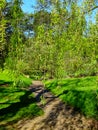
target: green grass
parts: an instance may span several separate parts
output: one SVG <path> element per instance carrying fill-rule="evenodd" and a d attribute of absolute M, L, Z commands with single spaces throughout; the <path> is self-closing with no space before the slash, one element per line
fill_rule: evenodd
<path fill-rule="evenodd" d="M 13 86 L 20 87 L 26 87 L 30 86 L 31 82 L 32 84 L 32 79 L 28 78 L 25 77 L 25 76 L 18 74 L 14 71 L 12 72 L 11 70 L 7 70 L 7 69 L 3 71 L 0 71 L 0 84 L 10 84 L 11 85 L 12 83 Z"/>
<path fill-rule="evenodd" d="M 26 91 L 22 91 L 17 88 L 18 89 L 11 87 L 0 87 L 0 110 L 9 106 L 13 103 L 19 102 L 20 101 L 19 98 L 24 95 Z"/>
<path fill-rule="evenodd" d="M 26 117 L 27 118 L 40 115 L 44 112 L 36 105 L 36 101 L 34 97 L 32 92 L 27 89 L 29 87 L 32 82 L 32 80 L 23 76 L 24 75 L 18 75 L 17 77 L 17 74 L 8 70 L 3 70 L 5 71 L 0 71 L 0 127 L 2 127 L 2 125 L 7 125 L 5 124 L 13 123 L 21 119 Z M 22 88 L 26 88 L 26 89 L 22 89 Z"/>
<path fill-rule="evenodd" d="M 77 78 L 57 80 L 45 81 L 45 86 L 57 96 L 59 97 L 65 102 L 72 105 L 82 112 L 85 115 L 89 117 L 93 117 L 98 118 L 98 77 L 87 77 L 85 78 Z"/>
<path fill-rule="evenodd" d="M 4 124 L 12 121 L 16 121 L 22 118 L 27 117 L 40 115 L 42 112 L 42 110 L 41 109 L 37 107 L 36 102 L 36 100 L 35 100 L 33 95 L 32 92 L 24 90 L 25 91 L 18 90 L 20 89 L 15 90 L 11 88 L 3 88 L 2 93 L 2 95 L 1 94 L 0 96 L 2 96 L 2 98 L 0 101 L 0 120 L 1 124 L 5 123 Z"/>

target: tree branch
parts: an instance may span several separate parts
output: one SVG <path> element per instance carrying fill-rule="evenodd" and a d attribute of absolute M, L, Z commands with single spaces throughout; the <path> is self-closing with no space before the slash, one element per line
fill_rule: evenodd
<path fill-rule="evenodd" d="M 89 12 L 94 10 L 98 8 L 98 6 L 96 6 L 94 7 L 87 12 Z"/>

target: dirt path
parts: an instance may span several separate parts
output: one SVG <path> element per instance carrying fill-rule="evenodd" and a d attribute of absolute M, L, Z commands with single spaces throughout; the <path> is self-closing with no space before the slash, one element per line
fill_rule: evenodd
<path fill-rule="evenodd" d="M 36 98 L 38 106 L 42 108 L 44 112 L 44 115 L 37 117 L 36 117 L 32 119 L 23 121 L 19 121 L 16 126 L 17 126 L 17 130 L 98 130 L 98 122 L 91 119 L 87 119 L 76 110 L 74 110 L 74 108 L 64 103 L 58 98 L 52 95 L 51 92 L 47 91 L 43 86 L 42 82 L 38 81 L 34 81 L 30 89 L 34 94 Z"/>

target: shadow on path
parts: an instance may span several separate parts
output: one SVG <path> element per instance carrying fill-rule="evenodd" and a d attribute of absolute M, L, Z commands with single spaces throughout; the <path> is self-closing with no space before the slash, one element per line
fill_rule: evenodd
<path fill-rule="evenodd" d="M 52 95 L 52 93 L 45 89 L 43 84 L 38 82 L 38 86 L 37 83 L 36 81 L 30 88 L 30 91 L 34 92 L 35 98 L 39 107 L 43 108 L 44 113 L 45 112 L 43 116 L 37 117 L 31 120 L 26 121 L 26 123 L 22 125 L 24 127 L 20 127 L 20 124 L 17 125 L 19 130 L 98 130 L 98 121 L 96 121 L 92 119 L 87 119 L 84 115 L 80 114 L 78 110 L 75 109 L 71 106 L 62 102 L 58 97 Z M 42 96 L 45 100 L 45 104 L 42 104 L 41 99 Z"/>

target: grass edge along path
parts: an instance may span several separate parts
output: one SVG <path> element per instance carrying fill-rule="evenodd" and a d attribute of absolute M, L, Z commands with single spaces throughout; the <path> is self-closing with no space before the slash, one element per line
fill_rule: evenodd
<path fill-rule="evenodd" d="M 73 106 L 81 112 L 88 117 L 93 117 L 98 120 L 98 77 L 92 76 L 93 77 L 76 78 L 60 79 L 57 80 L 57 79 L 46 81 L 44 81 L 45 87 L 49 90 L 54 94 L 60 98 L 61 100 Z"/>
<path fill-rule="evenodd" d="M 25 76 L 21 75 L 15 75 L 15 73 L 10 71 L 11 70 L 3 70 L 5 71 L 0 71 L 0 128 L 3 128 L 10 123 L 12 123 L 16 122 L 21 119 L 26 117 L 27 118 L 37 116 L 43 114 L 43 111 L 37 106 L 36 101 L 34 98 L 34 97 L 33 93 L 28 90 L 28 88 L 32 83 L 32 79 L 26 78 Z M 23 88 L 25 89 L 22 89 Z"/>

